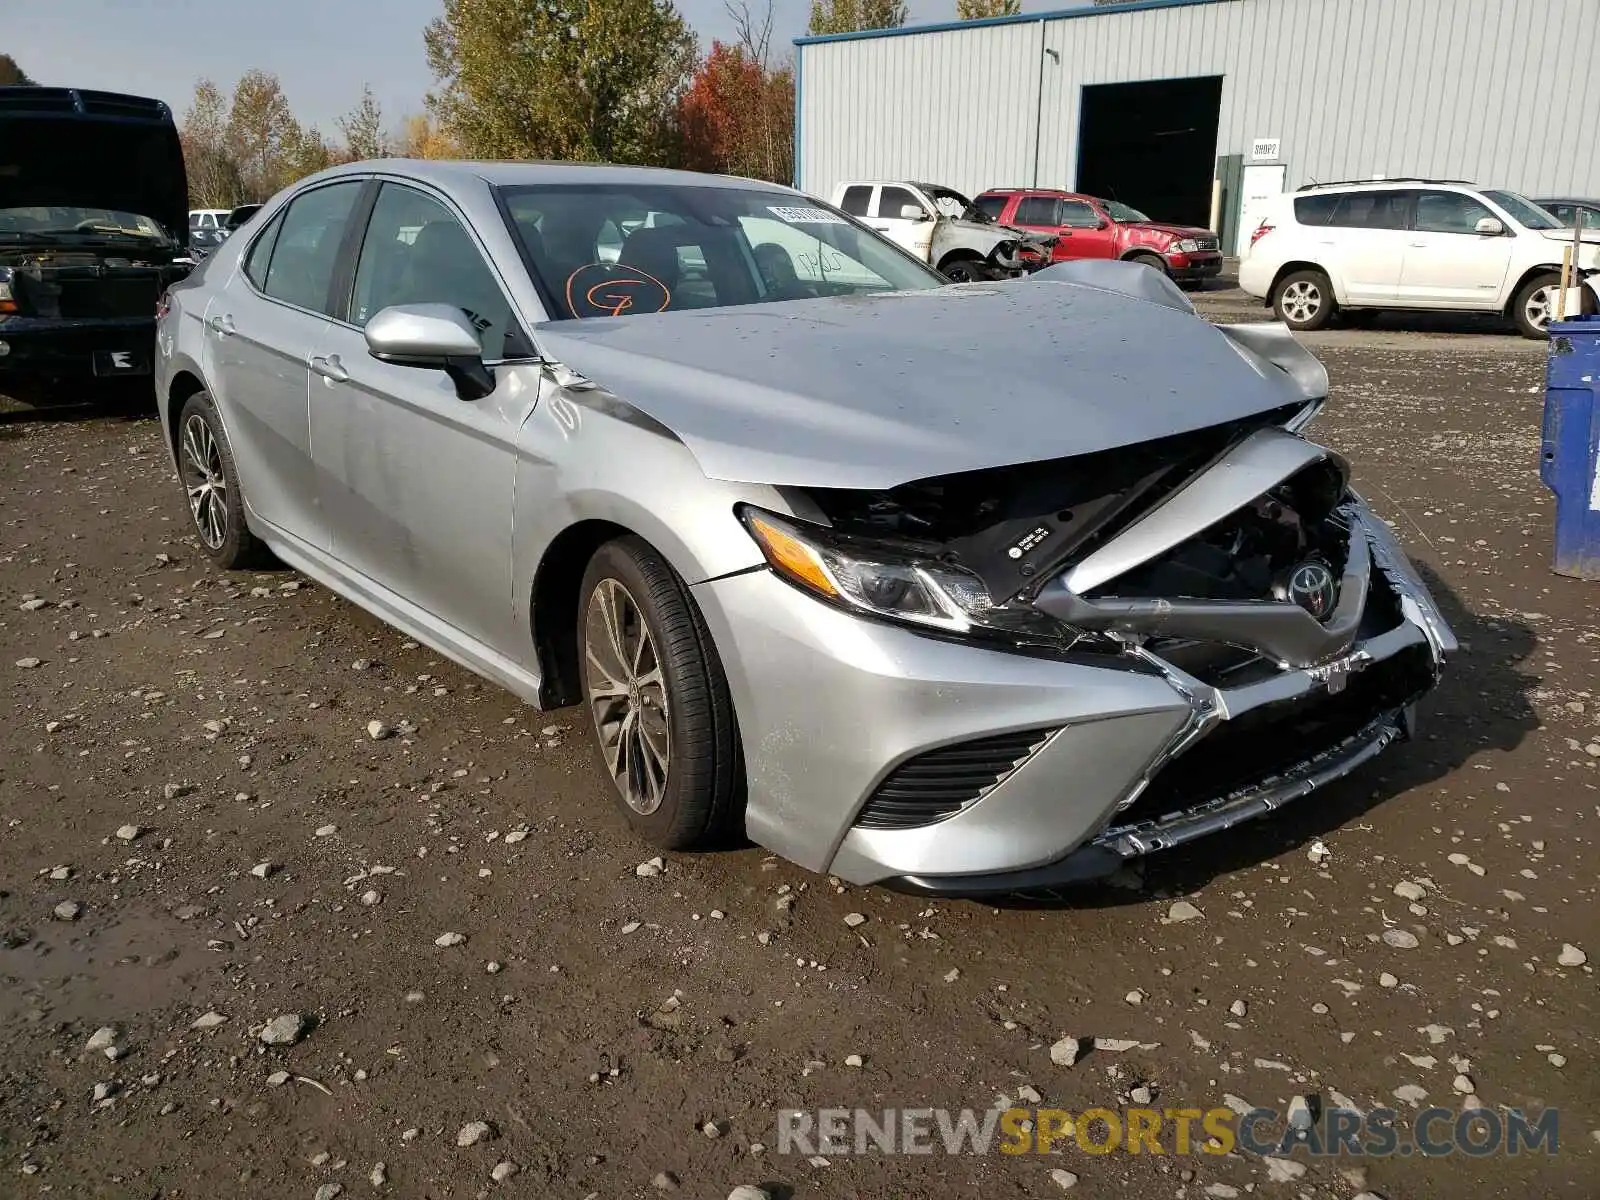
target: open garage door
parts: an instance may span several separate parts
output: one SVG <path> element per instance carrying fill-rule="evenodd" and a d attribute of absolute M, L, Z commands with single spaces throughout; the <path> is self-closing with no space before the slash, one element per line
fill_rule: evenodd
<path fill-rule="evenodd" d="M 1205 226 L 1209 220 L 1223 76 L 1209 76 L 1128 83 L 1083 86 L 1076 190 L 1128 203 L 1158 220 Z"/>

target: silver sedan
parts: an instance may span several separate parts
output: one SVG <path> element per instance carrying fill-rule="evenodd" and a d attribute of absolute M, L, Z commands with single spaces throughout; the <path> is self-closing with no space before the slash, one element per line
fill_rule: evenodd
<path fill-rule="evenodd" d="M 1261 814 L 1357 767 L 1409 732 L 1415 705 L 1456 643 L 1435 604 L 1385 526 L 1348 487 L 1346 463 L 1301 435 L 1328 393 L 1322 367 L 1279 326 L 1212 327 L 1160 273 L 1121 263 L 1063 264 L 1014 283 L 953 285 L 836 209 L 777 185 L 681 173 L 576 165 L 373 162 L 322 172 L 278 196 L 162 300 L 156 385 L 169 444 L 201 545 L 224 568 L 280 559 L 536 706 L 584 704 L 622 816 L 660 847 L 688 849 L 745 835 L 807 867 L 851 880 L 973 895 L 1062 885 Z"/>

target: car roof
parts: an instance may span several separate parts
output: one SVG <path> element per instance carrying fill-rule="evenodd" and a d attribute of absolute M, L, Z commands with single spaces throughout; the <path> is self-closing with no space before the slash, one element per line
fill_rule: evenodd
<path fill-rule="evenodd" d="M 1541 205 L 1556 203 L 1576 204 L 1600 207 L 1600 198 L 1568 196 L 1547 196 L 1534 198 L 1534 203 Z"/>
<path fill-rule="evenodd" d="M 1420 186 L 1463 189 L 1474 191 L 1482 190 L 1476 184 L 1468 180 L 1412 177 L 1391 177 L 1386 179 L 1356 180 L 1306 184 L 1293 193 L 1297 195 L 1320 193 L 1328 193 L 1352 190 L 1416 189 Z"/>
<path fill-rule="evenodd" d="M 400 175 L 446 187 L 480 181 L 496 188 L 548 184 L 594 184 L 716 187 L 791 192 L 795 189 L 766 181 L 672 169 L 589 163 L 395 159 L 377 159 L 344 164 L 316 174 L 319 179 L 378 173 Z"/>

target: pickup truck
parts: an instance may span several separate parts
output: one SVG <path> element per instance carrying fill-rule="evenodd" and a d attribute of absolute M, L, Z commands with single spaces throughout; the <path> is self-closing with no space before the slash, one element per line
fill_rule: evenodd
<path fill-rule="evenodd" d="M 836 185 L 831 202 L 956 282 L 1020 277 L 1049 265 L 1056 238 L 1000 224 L 988 217 L 961 193 L 940 185 L 895 181 L 848 181 Z"/>
<path fill-rule="evenodd" d="M 1056 235 L 1052 261 L 1094 258 L 1136 260 L 1164 272 L 1181 285 L 1195 285 L 1220 273 L 1222 264 L 1218 236 L 1213 230 L 1153 220 L 1138 210 L 1116 201 L 1054 189 L 991 189 L 977 197 L 977 206 L 990 217 L 1025 230 L 1048 231 Z"/>

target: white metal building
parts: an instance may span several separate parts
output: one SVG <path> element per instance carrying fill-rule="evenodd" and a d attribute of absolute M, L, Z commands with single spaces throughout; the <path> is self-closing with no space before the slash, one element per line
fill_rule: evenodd
<path fill-rule="evenodd" d="M 1600 196 L 1600 0 L 1140 0 L 1120 5 L 797 40 L 797 185 L 825 197 L 842 179 L 906 179 L 946 184 L 971 194 L 991 187 L 1054 186 L 1112 196 L 1171 220 L 1218 223 L 1228 248 L 1253 195 L 1274 194 L 1311 182 L 1401 175 L 1470 180 L 1531 194 Z"/>

